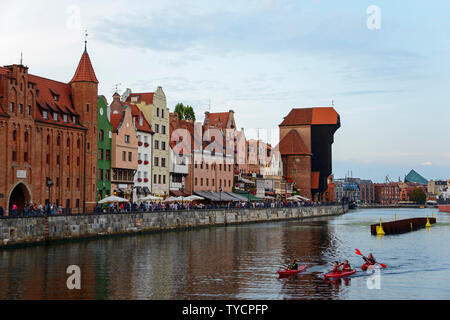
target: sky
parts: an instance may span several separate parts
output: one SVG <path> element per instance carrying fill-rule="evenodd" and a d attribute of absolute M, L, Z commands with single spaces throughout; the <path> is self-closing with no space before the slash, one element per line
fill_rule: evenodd
<path fill-rule="evenodd" d="M 203 120 L 205 111 L 218 112 L 234 110 L 237 128 L 245 128 L 247 138 L 261 137 L 275 145 L 278 138 L 278 126 L 292 108 L 334 106 L 341 118 L 341 127 L 335 134 L 333 148 L 333 170 L 335 177 L 340 178 L 350 175 L 383 183 L 387 175 L 394 181 L 403 178 L 412 168 L 428 179 L 450 179 L 450 111 L 449 106 L 450 58 L 450 1 L 309 0 L 183 1 L 176 0 L 156 1 L 18 1 L 0 0 L 0 44 L 0 65 L 19 63 L 21 53 L 30 73 L 69 83 L 84 49 L 85 32 L 87 28 L 88 51 L 99 82 L 99 93 L 110 100 L 116 84 L 121 92 L 128 88 L 135 92 L 148 92 L 162 86 L 171 111 L 178 102 L 193 105 L 198 120 Z"/>

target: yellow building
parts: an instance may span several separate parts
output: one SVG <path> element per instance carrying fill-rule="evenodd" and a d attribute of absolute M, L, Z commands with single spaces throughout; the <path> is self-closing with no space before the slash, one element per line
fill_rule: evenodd
<path fill-rule="evenodd" d="M 135 105 L 141 110 L 154 132 L 152 150 L 152 190 L 152 194 L 158 196 L 165 196 L 169 195 L 169 171 L 170 167 L 169 136 L 169 110 L 167 107 L 166 97 L 161 87 L 158 87 L 155 92 L 139 93 L 134 93 L 128 88 L 122 97 L 122 100 Z"/>

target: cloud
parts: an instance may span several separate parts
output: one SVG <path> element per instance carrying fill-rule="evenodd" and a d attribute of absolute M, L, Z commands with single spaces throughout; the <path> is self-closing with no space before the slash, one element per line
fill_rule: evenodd
<path fill-rule="evenodd" d="M 432 162 L 428 161 L 421 163 L 422 166 L 431 166 L 432 164 Z"/>

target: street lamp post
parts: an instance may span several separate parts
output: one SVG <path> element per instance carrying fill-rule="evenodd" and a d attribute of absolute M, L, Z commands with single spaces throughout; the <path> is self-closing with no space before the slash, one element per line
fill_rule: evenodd
<path fill-rule="evenodd" d="M 48 199 L 47 210 L 44 211 L 46 211 L 46 215 L 47 217 L 50 213 L 51 194 L 50 188 L 52 187 L 54 183 L 51 179 L 47 177 L 46 184 L 46 185 L 48 188 Z"/>

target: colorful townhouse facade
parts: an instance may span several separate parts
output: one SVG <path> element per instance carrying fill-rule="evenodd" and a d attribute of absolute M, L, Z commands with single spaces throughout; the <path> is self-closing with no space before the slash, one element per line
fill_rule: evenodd
<path fill-rule="evenodd" d="M 113 128 L 112 139 L 112 155 L 111 166 L 112 170 L 111 187 L 112 194 L 125 198 L 129 200 L 133 200 L 133 196 L 135 176 L 138 168 L 138 141 L 137 132 L 132 114 L 132 109 L 129 105 L 123 104 L 120 100 L 120 95 L 115 92 L 110 108 L 110 121 Z"/>
<path fill-rule="evenodd" d="M 153 138 L 152 160 L 151 165 L 152 176 L 151 180 L 152 188 L 152 194 L 158 196 L 165 196 L 169 195 L 170 159 L 169 140 L 169 110 L 167 106 L 166 96 L 162 88 L 158 87 L 155 92 L 139 93 L 134 93 L 129 89 L 122 95 L 122 100 L 136 105 L 142 112 L 145 118 L 151 126 L 154 133 Z"/>
<path fill-rule="evenodd" d="M 97 194 L 97 111 L 98 82 L 85 45 L 84 50 L 73 77 L 69 83 L 62 82 L 30 74 L 27 66 L 16 64 L 0 67 L 0 142 L 4 149 L 0 156 L 0 204 L 8 215 L 13 204 L 21 211 L 26 204 L 44 204 L 49 201 L 61 205 L 73 213 L 90 210 L 94 207 Z"/>
<path fill-rule="evenodd" d="M 193 122 L 179 119 L 178 113 L 170 113 L 169 133 L 170 137 L 169 146 L 170 144 L 170 173 L 169 188 L 171 196 L 185 196 L 192 194 L 191 181 L 191 175 L 189 175 L 191 171 L 191 159 L 190 146 L 186 145 L 186 148 L 183 148 L 181 140 L 186 139 L 187 142 L 192 142 L 189 127 L 192 127 Z M 178 139 L 178 135 L 183 138 Z"/>
<path fill-rule="evenodd" d="M 98 96 L 98 116 L 97 120 L 98 134 L 98 145 L 97 143 L 98 153 L 97 166 L 98 170 L 97 185 L 97 201 L 102 199 L 111 195 L 111 163 L 112 141 L 112 134 L 113 128 L 108 118 L 108 104 L 107 99 L 103 96 Z"/>
<path fill-rule="evenodd" d="M 138 150 L 137 163 L 138 161 L 137 172 L 134 178 L 133 197 L 133 201 L 137 202 L 142 198 L 151 194 L 152 182 L 151 184 L 152 168 L 151 164 L 152 156 L 152 138 L 154 133 L 152 130 L 150 125 L 139 108 L 135 104 L 130 104 L 134 121 L 135 127 L 137 131 L 138 146 Z"/>

